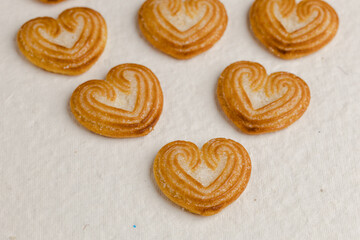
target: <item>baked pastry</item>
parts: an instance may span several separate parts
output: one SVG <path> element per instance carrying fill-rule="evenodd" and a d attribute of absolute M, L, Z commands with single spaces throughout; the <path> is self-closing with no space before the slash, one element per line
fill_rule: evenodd
<path fill-rule="evenodd" d="M 227 24 L 227 13 L 222 3 L 218 0 L 148 0 L 142 5 L 138 15 L 138 20 L 141 32 L 150 43 L 158 49 L 167 54 L 179 59 L 189 59 L 211 48 L 222 36 L 225 31 Z"/>
<path fill-rule="evenodd" d="M 309 105 L 310 99 L 310 91 L 308 85 L 300 78 L 290 73 L 284 72 L 280 72 L 274 73 L 268 76 L 263 66 L 253 62 L 242 61 L 231 64 L 223 71 L 219 79 L 217 89 L 217 96 L 221 107 L 227 116 L 239 129 L 248 134 L 259 134 L 269 132 L 273 132 L 285 128 L 293 123 L 303 115 Z"/>
<path fill-rule="evenodd" d="M 250 178 L 251 170 L 251 162 L 248 153 L 242 145 L 232 140 L 221 138 L 211 140 L 204 145 L 200 151 L 194 143 L 183 141 L 178 141 L 172 142 L 166 145 L 158 152 L 153 165 L 153 170 L 155 179 L 160 189 L 171 201 L 193 213 L 206 216 L 215 214 L 219 212 L 238 198 L 245 189 Z"/>
<path fill-rule="evenodd" d="M 98 59 L 102 53 L 105 47 L 107 39 L 107 29 L 105 21 L 99 13 L 89 8 L 72 8 L 62 12 L 57 20 L 49 17 L 42 17 L 31 20 L 24 24 L 20 29 L 17 36 L 17 42 L 20 50 L 28 60 L 37 66 L 51 72 L 69 75 L 75 75 L 80 74 L 88 70 Z"/>
<path fill-rule="evenodd" d="M 312 53 L 323 47 L 333 39 L 338 29 L 339 21 L 337 14 L 331 6 L 322 0 L 303 0 L 297 4 L 295 0 L 255 0 L 250 11 L 250 21 L 252 30 L 254 34 L 272 53 L 281 58 L 286 59 L 292 59 L 301 57 Z"/>
<path fill-rule="evenodd" d="M 158 121 L 162 111 L 163 105 L 163 96 L 160 84 L 158 80 L 152 71 L 144 66 L 133 64 L 122 64 L 111 69 L 105 80 L 94 80 L 88 81 L 80 85 L 73 93 L 70 102 L 70 107 L 72 112 L 79 123 L 91 131 L 104 136 L 116 138 L 125 138 L 145 136 L 151 131 Z"/>
<path fill-rule="evenodd" d="M 40 0 L 41 2 L 48 3 L 52 4 L 57 3 L 64 1 L 65 0 Z"/>

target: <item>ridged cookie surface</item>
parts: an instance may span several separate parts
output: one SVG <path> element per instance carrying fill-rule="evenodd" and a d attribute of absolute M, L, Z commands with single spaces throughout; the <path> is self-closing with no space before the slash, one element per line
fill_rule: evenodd
<path fill-rule="evenodd" d="M 217 89 L 217 96 L 221 107 L 227 116 L 239 129 L 248 134 L 259 134 L 269 132 L 273 132 L 287 127 L 300 118 L 306 110 L 309 104 L 311 96 L 308 85 L 300 78 L 290 73 L 284 72 L 279 72 L 268 75 L 262 65 L 253 62 L 241 61 L 232 64 L 225 69 L 219 79 Z"/>
<path fill-rule="evenodd" d="M 338 29 L 339 21 L 337 14 L 333 8 L 325 2 L 320 0 L 303 0 L 298 4 L 293 0 L 255 0 L 250 11 L 250 19 L 251 27 L 255 36 L 275 55 L 284 59 L 292 59 L 301 57 L 312 53 L 323 47 L 333 39 Z"/>
<path fill-rule="evenodd" d="M 51 72 L 69 75 L 75 75 L 80 74 L 88 70 L 98 59 L 102 53 L 105 47 L 107 39 L 107 29 L 105 21 L 99 13 L 89 8 L 72 8 L 61 13 L 57 20 L 49 17 L 42 17 L 31 20 L 24 24 L 20 29 L 17 36 L 17 42 L 20 50 L 28 60 L 37 66 Z"/>
<path fill-rule="evenodd" d="M 109 72 L 105 80 L 91 80 L 80 85 L 74 92 L 71 98 L 70 103 L 71 110 L 78 122 L 91 131 L 104 136 L 116 138 L 123 138 L 138 137 L 146 135 L 153 129 L 160 117 L 163 106 L 163 96 L 160 84 L 158 80 L 151 70 L 143 66 L 135 64 L 124 64 L 115 67 Z"/>
<path fill-rule="evenodd" d="M 222 3 L 218 0 L 147 0 L 142 6 L 139 11 L 138 18 L 139 25 L 142 32 L 145 37 L 153 46 L 167 54 L 179 59 L 186 59 L 191 58 L 211 48 L 222 36 L 227 26 L 227 13 Z"/>
<path fill-rule="evenodd" d="M 154 177 L 160 189 L 171 201 L 193 213 L 206 216 L 215 214 L 219 212 L 238 198 L 245 189 L 250 178 L 251 172 L 251 161 L 247 152 L 242 145 L 232 140 L 221 138 L 211 140 L 204 145 L 201 150 L 193 143 L 184 141 L 178 141 L 172 142 L 166 145 L 158 152 L 153 165 Z"/>

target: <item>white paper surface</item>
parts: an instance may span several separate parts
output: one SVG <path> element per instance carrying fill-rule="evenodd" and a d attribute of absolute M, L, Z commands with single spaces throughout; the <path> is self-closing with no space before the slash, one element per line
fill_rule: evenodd
<path fill-rule="evenodd" d="M 69 239 L 257 239 L 360 239 L 360 165 L 359 136 L 360 108 L 358 100 L 360 89 L 360 28 L 360 0 L 328 1 L 339 13 L 340 27 L 336 38 L 322 50 L 310 56 L 291 61 L 282 60 L 272 55 L 254 39 L 249 29 L 248 12 L 253 0 L 223 0 L 229 16 L 229 24 L 224 36 L 211 50 L 190 60 L 182 61 L 174 59 L 154 49 L 142 38 L 137 26 L 137 12 L 143 0 L 70 0 L 60 4 L 48 6 L 35 0 L 1 0 L 0 5 L 1 34 L 0 39 L 0 103 L 0 240 Z M 211 217 L 200 217 L 182 210 L 160 195 L 151 177 L 153 159 L 160 148 L 171 140 L 190 140 L 200 146 L 214 137 L 227 137 L 239 142 L 249 151 L 253 167 L 251 179 L 246 190 L 239 199 L 220 213 Z M 155 130 L 146 137 L 133 139 L 110 139 L 93 134 L 76 123 L 69 110 L 69 97 L 78 85 L 90 79 L 103 79 L 111 68 L 122 63 L 138 63 L 149 67 L 159 78 L 164 94 L 164 110 Z M 238 60 L 256 61 L 264 65 L 268 72 L 287 71 L 296 74 L 308 83 L 312 96 L 310 105 L 304 116 L 289 128 L 275 133 L 249 137 L 235 129 L 226 119 L 217 105 L 215 94 L 217 79 L 226 66 Z M 91 70 L 80 76 L 72 77 L 49 73 L 30 64 L 18 51 L 15 39 L 17 31 L 24 22 L 39 16 L 57 17 L 63 10 L 76 6 L 86 6 L 99 11 L 107 20 L 109 37 L 105 52 Z"/>

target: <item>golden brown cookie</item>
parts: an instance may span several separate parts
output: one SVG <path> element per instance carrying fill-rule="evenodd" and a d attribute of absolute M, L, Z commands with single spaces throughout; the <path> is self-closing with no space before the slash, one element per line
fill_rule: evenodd
<path fill-rule="evenodd" d="M 217 96 L 221 107 L 229 119 L 242 131 L 248 134 L 259 134 L 269 132 L 273 132 L 288 127 L 302 116 L 308 107 L 310 100 L 310 91 L 308 85 L 300 78 L 290 73 L 284 72 L 279 72 L 267 75 L 265 68 L 258 63 L 243 61 L 231 64 L 224 70 L 219 79 L 217 89 Z"/>
<path fill-rule="evenodd" d="M 339 21 L 337 14 L 331 6 L 322 0 L 303 0 L 298 4 L 293 0 L 255 0 L 250 11 L 250 19 L 251 27 L 255 36 L 274 54 L 279 57 L 285 59 L 293 59 L 308 55 L 318 50 L 323 47 L 333 39 L 338 29 Z"/>
<path fill-rule="evenodd" d="M 122 64 L 111 69 L 105 80 L 91 80 L 80 85 L 74 92 L 71 98 L 70 103 L 71 110 L 78 122 L 91 131 L 104 136 L 116 138 L 127 138 L 144 136 L 151 132 L 159 119 L 163 108 L 163 96 L 160 84 L 158 80 L 151 70 L 143 66 L 135 64 Z"/>
<path fill-rule="evenodd" d="M 211 48 L 222 36 L 227 26 L 227 13 L 222 3 L 218 0 L 147 0 L 142 6 L 139 11 L 138 18 L 140 29 L 144 36 L 153 46 L 167 54 L 179 59 L 189 59 Z"/>
<path fill-rule="evenodd" d="M 232 140 L 221 138 L 211 140 L 204 145 L 201 150 L 193 143 L 184 141 L 178 141 L 172 142 L 166 145 L 158 152 L 153 165 L 154 177 L 160 189 L 171 201 L 193 213 L 206 216 L 215 214 L 219 212 L 238 198 L 245 189 L 250 178 L 251 170 L 251 161 L 247 152 L 242 145 Z"/>
<path fill-rule="evenodd" d="M 66 0 L 40 0 L 41 2 L 46 3 L 52 4 L 57 3 L 58 3 Z"/>
<path fill-rule="evenodd" d="M 20 29 L 17 36 L 17 42 L 20 50 L 28 60 L 37 66 L 51 72 L 69 75 L 75 75 L 80 74 L 88 70 L 98 59 L 104 50 L 107 39 L 107 29 L 105 21 L 99 13 L 89 8 L 73 8 L 62 12 L 57 20 L 49 17 L 42 17 L 31 20 L 24 24 Z"/>

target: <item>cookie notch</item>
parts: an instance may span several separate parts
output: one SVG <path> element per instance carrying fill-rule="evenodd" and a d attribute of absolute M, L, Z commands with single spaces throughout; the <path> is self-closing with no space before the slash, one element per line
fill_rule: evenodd
<path fill-rule="evenodd" d="M 140 29 L 145 38 L 156 48 L 165 53 L 177 59 L 189 59 L 206 51 L 212 47 L 222 36 L 226 30 L 228 18 L 225 8 L 219 0 L 147 0 L 140 9 L 138 15 L 138 21 Z"/>
<path fill-rule="evenodd" d="M 149 69 L 144 66 L 136 64 L 122 64 L 111 69 L 105 80 L 91 80 L 80 85 L 74 92 L 70 100 L 70 108 L 77 121 L 86 128 L 91 131 L 100 135 L 115 138 L 129 138 L 145 136 L 151 132 L 159 119 L 163 108 L 163 96 L 160 84 L 154 73 Z"/>
<path fill-rule="evenodd" d="M 284 59 L 293 59 L 302 57 L 318 51 L 330 42 L 336 35 L 339 24 L 339 19 L 335 10 L 328 4 L 321 0 L 302 0 L 300 3 L 296 4 L 295 0 L 255 0 L 250 10 L 249 16 L 251 28 L 256 38 L 275 55 Z"/>
<path fill-rule="evenodd" d="M 100 13 L 88 8 L 71 8 L 61 13 L 57 20 L 49 17 L 42 17 L 31 20 L 24 24 L 17 33 L 17 43 L 20 50 L 27 59 L 35 65 L 47 71 L 68 75 L 77 75 L 86 72 L 98 59 L 104 50 L 107 39 L 107 27 L 104 19 Z"/>
<path fill-rule="evenodd" d="M 259 134 L 277 131 L 289 126 L 300 118 L 305 112 L 310 102 L 310 91 L 308 85 L 301 79 L 293 74 L 285 72 L 280 72 L 274 73 L 268 76 L 263 66 L 255 62 L 241 61 L 232 64 L 223 71 L 218 81 L 217 92 L 217 97 L 220 105 L 226 116 L 243 132 L 249 134 Z"/>
<path fill-rule="evenodd" d="M 229 139 L 217 138 L 211 140 L 204 145 L 201 150 L 193 143 L 184 141 L 178 141 L 172 142 L 164 146 L 158 153 L 154 161 L 153 168 L 154 175 L 156 182 L 160 189 L 171 201 L 180 206 L 193 213 L 205 216 L 214 215 L 236 200 L 240 196 L 247 186 L 251 173 L 251 160 L 245 148 L 241 144 Z"/>

